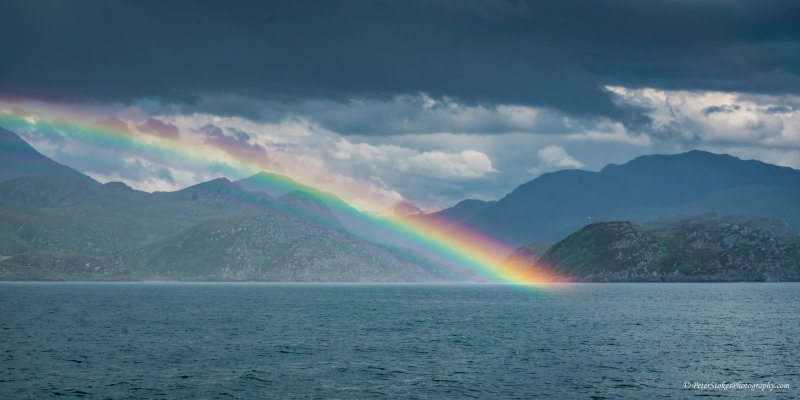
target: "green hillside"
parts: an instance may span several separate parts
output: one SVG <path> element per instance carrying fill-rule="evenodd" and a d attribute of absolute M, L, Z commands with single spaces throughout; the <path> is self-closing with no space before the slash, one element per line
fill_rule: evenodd
<path fill-rule="evenodd" d="M 194 280 L 341 281 L 415 281 L 459 278 L 446 268 L 408 250 L 373 244 L 347 232 L 323 202 L 310 193 L 293 192 L 276 199 L 262 193 L 248 192 L 226 179 L 210 181 L 177 192 L 152 194 L 136 191 L 120 183 L 98 185 L 75 179 L 54 177 L 29 177 L 0 182 L 0 280 L 125 280 L 148 279 Z"/>
<path fill-rule="evenodd" d="M 552 246 L 542 257 L 540 262 L 552 268 L 568 280 L 585 281 L 800 281 L 800 237 L 780 221 L 752 215 L 719 216 L 707 214 L 695 217 L 686 217 L 654 222 L 639 226 L 629 222 L 607 222 L 591 224 Z"/>

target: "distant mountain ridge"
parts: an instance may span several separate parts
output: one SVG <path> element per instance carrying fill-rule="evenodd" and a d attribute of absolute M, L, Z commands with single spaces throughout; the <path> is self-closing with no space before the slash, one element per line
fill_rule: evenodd
<path fill-rule="evenodd" d="M 424 281 L 459 278 L 443 266 L 407 250 L 368 242 L 346 231 L 323 205 L 304 194 L 293 193 L 280 200 L 242 190 L 229 180 L 215 180 L 179 192 L 150 194 L 117 185 L 94 185 L 74 179 L 55 177 L 30 177 L 0 183 L 0 280 L 127 280 L 150 279 L 195 280 L 342 281 Z"/>
<path fill-rule="evenodd" d="M 43 176 L 57 176 L 77 179 L 96 184 L 99 183 L 86 175 L 50 159 L 37 151 L 16 134 L 0 127 L 0 182 L 22 177 Z"/>
<path fill-rule="evenodd" d="M 288 177 L 276 174 L 265 172 L 259 172 L 259 173 L 235 182 L 244 190 L 254 192 L 262 192 L 269 196 L 277 198 L 296 190 L 301 190 L 307 193 L 319 194 L 320 192 L 316 189 L 308 186 L 302 185 Z"/>
<path fill-rule="evenodd" d="M 412 217 L 422 215 L 424 214 L 423 210 L 418 207 L 408 200 L 404 199 L 386 210 L 380 213 L 381 216 L 386 217 Z"/>
<path fill-rule="evenodd" d="M 465 221 L 465 225 L 508 244 L 519 246 L 538 241 L 558 241 L 594 221 L 627 220 L 641 222 L 678 216 L 715 212 L 722 214 L 739 213 L 754 213 L 786 221 L 797 231 L 800 225 L 800 171 L 756 161 L 746 161 L 727 155 L 721 155 L 700 151 L 691 151 L 683 154 L 642 156 L 622 165 L 609 164 L 599 172 L 576 170 L 564 170 L 545 174 L 520 186 L 496 203 Z"/>
<path fill-rule="evenodd" d="M 0 236 L 0 279 L 114 279 L 257 280 L 412 281 L 466 278 L 441 264 L 400 245 L 414 249 L 415 241 L 384 228 L 381 221 L 360 212 L 334 196 L 274 174 L 262 173 L 234 182 L 222 177 L 174 192 L 139 192 L 120 182 L 100 184 L 87 176 L 46 158 L 13 133 L 0 129 Z M 453 207 L 428 215 L 419 214 L 408 218 L 435 217 L 476 229 L 488 237 L 514 245 L 528 245 L 510 256 L 507 262 L 523 264 L 560 248 L 549 244 L 570 236 L 573 252 L 581 248 L 574 235 L 590 222 L 628 220 L 630 226 L 608 225 L 645 238 L 685 226 L 685 221 L 637 225 L 646 221 L 708 212 L 760 214 L 787 222 L 760 233 L 781 243 L 780 249 L 794 255 L 791 236 L 800 224 L 800 170 L 693 150 L 685 154 L 642 156 L 622 165 L 609 165 L 599 172 L 567 170 L 543 175 L 517 188 L 499 201 L 464 200 Z M 757 251 L 752 254 L 783 262 L 788 259 Z M 777 274 L 763 279 L 786 279 Z M 192 249 L 190 257 L 181 257 L 187 249 Z M 607 225 L 591 224 L 593 230 Z M 705 253 L 692 255 L 704 260 Z"/>
<path fill-rule="evenodd" d="M 455 223 L 462 223 L 479 214 L 497 203 L 497 201 L 487 201 L 472 199 L 468 199 L 458 202 L 455 206 L 430 214 L 436 217 L 445 219 Z"/>
<path fill-rule="evenodd" d="M 0 183 L 0 280 L 138 280 L 142 279 L 201 280 L 332 281 L 435 281 L 463 278 L 448 268 L 406 249 L 372 243 L 347 231 L 327 204 L 346 210 L 345 203 L 312 189 L 307 192 L 295 189 L 302 187 L 291 182 L 278 192 L 278 199 L 262 191 L 247 191 L 239 183 L 223 178 L 201 183 L 175 192 L 148 193 L 135 190 L 120 182 L 101 184 L 69 168 L 53 162 L 37 152 L 11 132 L 5 131 L 3 149 L 16 157 L 13 163 L 4 157 L 1 164 L 0 177 L 12 177 Z"/>

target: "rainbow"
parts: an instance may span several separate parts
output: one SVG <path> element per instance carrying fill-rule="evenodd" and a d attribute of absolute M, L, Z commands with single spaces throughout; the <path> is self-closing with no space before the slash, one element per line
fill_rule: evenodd
<path fill-rule="evenodd" d="M 504 262 L 515 249 L 451 221 L 433 216 L 399 216 L 395 215 L 375 216 L 357 210 L 350 206 L 353 200 L 359 198 L 358 193 L 346 193 L 338 192 L 323 180 L 299 176 L 286 177 L 278 174 L 258 174 L 261 184 L 287 192 L 295 190 L 306 191 L 310 188 L 340 215 L 344 214 L 375 231 L 380 231 L 427 255 L 467 271 L 471 278 L 483 281 L 522 284 L 528 285 L 560 281 L 559 277 L 541 268 Z M 90 143 L 96 151 L 91 151 L 86 156 L 89 162 L 102 162 L 103 149 L 124 149 L 129 153 L 145 154 L 151 159 L 178 160 L 189 167 L 196 166 L 206 166 L 213 161 L 217 169 L 233 176 L 247 176 L 260 171 L 271 171 L 270 164 L 256 156 L 239 155 L 232 158 L 232 152 L 220 146 L 210 146 L 206 143 L 193 142 L 142 134 L 112 124 L 88 123 L 91 117 L 86 115 L 75 115 L 71 118 L 46 119 L 15 110 L 0 110 L 0 126 L 16 132 L 26 132 L 46 140 L 57 141 L 66 137 L 79 142 Z"/>

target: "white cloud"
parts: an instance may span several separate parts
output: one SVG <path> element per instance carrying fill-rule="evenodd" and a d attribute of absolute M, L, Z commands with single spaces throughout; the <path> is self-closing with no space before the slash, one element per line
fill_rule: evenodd
<path fill-rule="evenodd" d="M 408 162 L 420 173 L 425 173 L 442 178 L 467 179 L 480 178 L 485 177 L 487 173 L 499 172 L 493 168 L 491 161 L 486 154 L 472 150 L 465 150 L 459 153 L 446 153 L 438 151 L 420 153 L 412 157 Z"/>
<path fill-rule="evenodd" d="M 800 98 L 795 96 L 769 96 L 765 95 L 753 96 L 732 92 L 700 91 L 669 91 L 646 88 L 635 89 L 609 86 L 605 88 L 615 94 L 621 103 L 644 108 L 652 121 L 648 127 L 649 131 L 644 133 L 649 135 L 655 140 L 669 145 L 680 144 L 691 146 L 722 146 L 785 147 L 800 148 Z"/>
<path fill-rule="evenodd" d="M 552 145 L 542 149 L 537 152 L 537 157 L 543 165 L 566 168 L 580 168 L 584 166 L 583 164 L 568 154 L 562 146 Z"/>
<path fill-rule="evenodd" d="M 438 181 L 479 179 L 496 172 L 489 157 L 485 153 L 470 149 L 451 151 L 445 149 L 426 151 L 415 148 L 388 143 L 376 144 L 352 140 L 303 117 L 293 116 L 278 122 L 259 122 L 240 117 L 228 117 L 210 114 L 196 113 L 159 115 L 158 119 L 175 126 L 183 133 L 179 139 L 182 144 L 195 148 L 204 162 L 224 167 L 215 169 L 216 173 L 226 175 L 231 179 L 238 179 L 261 170 L 265 170 L 289 176 L 300 182 L 331 192 L 359 207 L 372 211 L 384 209 L 406 197 L 416 198 L 415 187 L 400 182 Z M 178 189 L 195 183 L 184 178 L 190 178 L 189 171 L 203 170 L 202 177 L 215 173 L 195 164 L 188 167 L 185 160 L 160 158 L 147 161 L 146 165 L 161 163 L 169 168 L 173 181 L 143 179 L 137 184 L 129 179 L 125 182 L 144 190 L 163 190 Z M 210 131 L 218 136 L 225 135 L 226 140 L 208 141 Z M 423 207 L 439 199 L 421 200 Z"/>
<path fill-rule="evenodd" d="M 551 145 L 537 151 L 537 158 L 539 162 L 537 166 L 529 168 L 527 172 L 534 175 L 538 175 L 545 172 L 561 169 L 571 169 L 584 168 L 585 165 L 567 153 L 563 147 L 556 145 Z"/>
<path fill-rule="evenodd" d="M 336 145 L 335 151 L 331 154 L 333 158 L 341 160 L 348 160 L 372 162 L 384 162 L 388 161 L 388 156 L 384 150 L 377 146 L 373 146 L 366 143 L 353 143 L 343 138 L 340 138 Z"/>

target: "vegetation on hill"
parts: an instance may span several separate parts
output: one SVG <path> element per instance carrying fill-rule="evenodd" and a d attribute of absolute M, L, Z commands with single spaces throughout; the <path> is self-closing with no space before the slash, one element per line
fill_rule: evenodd
<path fill-rule="evenodd" d="M 322 200 L 309 193 L 293 192 L 276 199 L 265 194 L 245 191 L 235 183 L 222 179 L 206 182 L 177 192 L 152 194 L 136 191 L 120 183 L 99 185 L 76 179 L 53 177 L 29 177 L 0 182 L 0 280 L 119 280 L 142 279 L 200 280 L 336 281 L 405 281 L 436 280 L 457 277 L 445 267 L 406 250 L 370 243 L 346 231 Z"/>
<path fill-rule="evenodd" d="M 650 223 L 640 226 L 627 221 L 605 222 L 591 224 L 552 246 L 539 261 L 569 280 L 584 281 L 791 281 L 800 280 L 800 242 L 797 235 L 783 222 L 751 215 L 718 216 L 706 214 L 698 217 L 686 217 Z"/>

